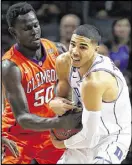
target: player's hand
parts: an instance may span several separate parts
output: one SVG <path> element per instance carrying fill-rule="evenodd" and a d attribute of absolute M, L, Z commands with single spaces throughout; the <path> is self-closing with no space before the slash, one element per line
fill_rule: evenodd
<path fill-rule="evenodd" d="M 17 146 L 15 142 L 5 137 L 2 137 L 2 144 L 3 146 L 7 146 L 9 150 L 10 150 L 14 157 L 15 155 L 16 159 L 19 155 L 19 152 L 17 148 Z M 2 153 L 4 156 L 4 149 L 2 149 Z"/>
<path fill-rule="evenodd" d="M 78 127 L 79 123 L 81 123 L 82 117 L 82 112 L 76 112 L 76 113 L 71 111 L 70 113 L 66 113 L 66 114 L 58 118 L 59 120 L 59 122 L 61 126 L 61 128 L 68 129 L 74 129 Z"/>
<path fill-rule="evenodd" d="M 66 113 L 66 112 L 75 108 L 77 107 L 72 103 L 74 102 L 72 102 L 67 99 L 60 97 L 56 97 L 56 98 L 50 101 L 49 105 L 50 107 L 54 112 L 56 114 L 59 116 L 61 116 Z"/>
<path fill-rule="evenodd" d="M 59 149 L 66 148 L 64 144 L 64 143 L 63 139 L 62 141 L 58 140 L 57 139 L 52 132 L 51 130 L 50 132 L 50 136 L 52 143 L 55 147 Z"/>

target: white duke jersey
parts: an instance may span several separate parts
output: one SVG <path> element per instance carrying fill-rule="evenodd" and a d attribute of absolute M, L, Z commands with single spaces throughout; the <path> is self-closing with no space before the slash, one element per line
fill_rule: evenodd
<path fill-rule="evenodd" d="M 110 59 L 109 57 L 103 56 L 99 54 L 97 54 L 97 56 L 92 66 L 82 78 L 81 77 L 78 71 L 78 69 L 72 66 L 70 71 L 69 78 L 69 82 L 75 93 L 80 102 L 83 104 L 81 100 L 80 93 L 80 89 L 81 83 L 85 77 L 89 75 L 91 72 L 104 71 L 105 71 L 111 74 L 116 78 L 119 89 L 119 91 L 117 99 L 111 102 L 106 102 L 102 101 L 102 108 L 100 122 L 100 127 L 99 131 L 100 143 L 105 137 L 109 137 L 114 135 L 115 139 L 115 141 L 120 143 L 124 145 L 128 148 L 129 148 L 131 140 L 131 108 L 129 94 L 128 87 L 126 83 L 125 79 L 120 71 L 114 64 Z M 82 123 L 85 119 L 85 114 L 84 116 L 82 112 Z"/>

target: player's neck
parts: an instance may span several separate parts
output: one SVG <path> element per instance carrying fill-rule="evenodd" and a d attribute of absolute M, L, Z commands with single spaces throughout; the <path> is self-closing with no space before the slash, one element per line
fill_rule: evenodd
<path fill-rule="evenodd" d="M 97 55 L 96 53 L 95 53 L 88 62 L 86 62 L 83 66 L 79 68 L 79 72 L 82 78 L 86 73 L 87 71 L 88 73 L 88 71 L 91 67 Z"/>
<path fill-rule="evenodd" d="M 18 45 L 18 51 L 20 52 L 26 57 L 32 59 L 30 58 L 35 59 L 39 60 L 42 56 L 41 46 L 36 50 L 32 50 L 27 48 L 20 45 Z"/>

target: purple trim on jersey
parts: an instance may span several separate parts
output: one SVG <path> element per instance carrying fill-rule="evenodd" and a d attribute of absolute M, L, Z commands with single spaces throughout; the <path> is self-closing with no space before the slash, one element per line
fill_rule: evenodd
<path fill-rule="evenodd" d="M 115 113 L 116 107 L 115 109 L 116 105 L 117 102 L 115 102 L 114 107 L 114 114 L 116 122 L 116 123 L 119 127 L 120 128 L 119 133 L 118 135 L 117 133 L 117 137 L 116 141 L 117 141 L 120 133 L 120 130 L 122 130 L 122 128 L 119 124 L 116 116 L 116 111 Z"/>
<path fill-rule="evenodd" d="M 112 103 L 116 101 L 119 97 L 119 96 L 118 94 L 118 98 L 114 100 L 109 102 L 102 100 L 102 102 L 107 103 Z M 119 85 L 117 80 L 117 85 L 119 89 Z"/>
<path fill-rule="evenodd" d="M 78 73 L 80 80 L 76 82 L 78 82 L 82 80 L 82 78 L 79 71 L 77 70 L 79 69 L 76 69 Z"/>
<path fill-rule="evenodd" d="M 71 85 L 71 80 L 73 69 L 72 65 L 70 68 L 70 71 L 68 80 L 70 87 Z"/>
<path fill-rule="evenodd" d="M 102 122 L 108 133 L 109 136 L 110 133 L 108 129 L 104 123 L 103 119 L 101 118 L 103 117 L 100 117 Z"/>
<path fill-rule="evenodd" d="M 117 100 L 115 100 L 110 102 L 109 102 L 102 100 L 103 103 L 113 103 L 115 101 Z"/>
<path fill-rule="evenodd" d="M 40 66 L 39 63 L 42 62 L 42 66 L 44 62 L 46 59 L 46 55 L 47 57 L 46 51 L 43 45 L 44 44 L 41 44 L 42 48 L 43 57 L 39 60 L 34 59 L 29 57 L 30 60 Z M 14 47 L 18 52 L 19 50 L 18 49 L 19 47 L 17 43 L 14 45 Z"/>
<path fill-rule="evenodd" d="M 42 66 L 46 58 L 46 55 L 45 55 L 40 59 L 42 60 L 38 60 L 30 58 L 30 60 L 38 65 L 39 65 L 40 62 L 42 62 Z"/>
<path fill-rule="evenodd" d="M 17 42 L 14 46 L 14 47 L 17 51 L 18 49 L 19 48 Z"/>
<path fill-rule="evenodd" d="M 109 143 L 108 145 L 105 151 L 106 151 L 107 155 L 108 155 L 111 162 L 112 162 L 111 156 L 110 156 L 108 152 L 108 149 L 110 145 Z"/>
<path fill-rule="evenodd" d="M 100 61 L 98 61 L 94 63 L 93 64 L 89 69 L 89 71 L 85 73 L 85 75 L 81 78 L 83 79 L 89 75 L 87 74 L 91 73 L 89 72 L 94 66 L 103 62 L 104 61 L 103 57 L 99 55 L 99 56 L 96 57 L 95 61 L 97 58 L 97 57 L 101 57 Z"/>
<path fill-rule="evenodd" d="M 71 66 L 68 80 L 69 85 L 72 87 L 71 84 L 71 79 L 72 77 L 73 79 L 72 74 L 74 71 L 75 68 L 76 70 L 76 71 L 78 74 L 80 78 L 81 78 L 78 71 L 76 67 Z M 80 102 L 81 102 L 81 98 L 79 97 L 78 96 L 74 88 L 73 87 L 73 91 Z M 80 82 L 81 80 L 77 81 L 75 82 Z"/>
<path fill-rule="evenodd" d="M 72 66 L 71 67 L 69 77 L 69 83 L 71 83 L 71 78 L 73 70 L 73 68 L 76 68 L 76 72 L 77 71 L 80 78 L 80 80 L 76 82 L 81 82 L 85 77 L 86 76 L 90 73 L 89 72 L 95 65 L 100 63 L 104 61 L 103 57 L 99 55 L 95 58 L 96 61 L 97 57 L 101 57 L 100 61 L 98 61 L 94 63 L 93 64 L 89 69 L 89 71 L 85 73 L 85 74 L 82 78 L 77 68 Z"/>
<path fill-rule="evenodd" d="M 112 164 L 112 162 L 108 160 L 103 157 L 99 156 L 96 156 L 95 159 L 102 159 L 103 161 L 103 162 L 102 164 L 106 163 L 104 161 L 105 161 L 110 164 Z"/>

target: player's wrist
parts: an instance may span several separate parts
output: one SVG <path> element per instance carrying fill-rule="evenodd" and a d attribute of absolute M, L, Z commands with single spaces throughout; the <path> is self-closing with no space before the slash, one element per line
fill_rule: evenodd
<path fill-rule="evenodd" d="M 53 128 L 57 129 L 62 128 L 62 123 L 59 117 L 57 115 L 54 119 L 53 126 Z"/>

